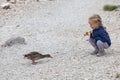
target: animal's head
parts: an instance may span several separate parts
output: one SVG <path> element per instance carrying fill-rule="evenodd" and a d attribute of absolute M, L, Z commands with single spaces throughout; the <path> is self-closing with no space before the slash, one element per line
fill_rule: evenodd
<path fill-rule="evenodd" d="M 25 58 L 30 58 L 30 55 L 29 54 L 25 54 L 24 57 Z"/>
<path fill-rule="evenodd" d="M 50 54 L 46 54 L 45 57 L 52 58 L 53 58 Z"/>
<path fill-rule="evenodd" d="M 24 57 L 28 57 L 28 55 L 24 55 Z"/>

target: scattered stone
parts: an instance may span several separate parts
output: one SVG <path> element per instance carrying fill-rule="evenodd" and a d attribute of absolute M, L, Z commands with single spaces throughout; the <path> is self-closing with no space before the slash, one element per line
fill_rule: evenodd
<path fill-rule="evenodd" d="M 118 5 L 116 11 L 120 11 L 120 5 Z"/>
<path fill-rule="evenodd" d="M 12 1 L 13 0 L 7 0 L 5 1 L 9 2 L 13 4 L 16 4 L 16 0 Z"/>
<path fill-rule="evenodd" d="M 2 9 L 7 9 L 5 10 L 10 9 L 10 3 L 8 2 L 6 3 L 5 3 L 1 5 L 0 5 Z"/>
<path fill-rule="evenodd" d="M 20 25 L 16 25 L 16 27 L 20 27 Z"/>
<path fill-rule="evenodd" d="M 35 0 L 38 2 L 39 2 L 39 0 Z"/>
<path fill-rule="evenodd" d="M 10 2 L 10 0 L 5 0 L 8 2 Z"/>
<path fill-rule="evenodd" d="M 12 46 L 16 44 L 26 44 L 25 39 L 21 37 L 17 37 L 15 38 L 11 38 L 6 41 L 5 44 L 2 45 L 2 47 Z"/>

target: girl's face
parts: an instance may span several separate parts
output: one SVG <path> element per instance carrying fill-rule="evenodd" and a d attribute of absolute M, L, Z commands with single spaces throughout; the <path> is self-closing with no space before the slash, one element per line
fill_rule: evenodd
<path fill-rule="evenodd" d="M 95 29 L 99 28 L 100 24 L 99 22 L 96 22 L 92 20 L 89 20 L 90 27 L 93 29 Z"/>

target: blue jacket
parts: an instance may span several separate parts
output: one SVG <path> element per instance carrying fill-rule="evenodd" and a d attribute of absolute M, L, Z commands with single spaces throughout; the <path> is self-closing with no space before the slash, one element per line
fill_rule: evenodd
<path fill-rule="evenodd" d="M 109 46 L 111 45 L 111 41 L 109 35 L 103 27 L 104 26 L 100 26 L 98 29 L 94 29 L 90 37 L 96 40 L 95 41 L 96 43 L 99 39 L 100 40 L 103 42 L 107 42 Z"/>

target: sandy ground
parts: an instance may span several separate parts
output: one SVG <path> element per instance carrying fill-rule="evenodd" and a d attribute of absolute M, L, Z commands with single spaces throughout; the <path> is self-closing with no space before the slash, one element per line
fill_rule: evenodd
<path fill-rule="evenodd" d="M 112 4 L 119 5 L 120 1 L 120 0 L 91 0 L 54 0 L 50 1 L 44 0 L 40 0 L 40 2 L 36 2 L 35 0 L 20 0 L 22 1 L 17 1 L 17 4 L 12 4 L 10 10 L 6 10 L 0 9 L 0 45 L 1 45 L 8 39 L 14 36 L 20 36 L 25 38 L 27 43 L 27 45 L 15 45 L 11 47 L 2 48 L 1 46 L 0 51 L 0 80 L 120 80 L 115 78 L 116 74 L 120 72 L 120 36 L 120 11 L 104 12 L 101 8 L 106 4 Z M 94 50 L 87 40 L 89 38 L 82 35 L 87 31 L 91 30 L 88 23 L 88 17 L 92 15 L 93 14 L 98 14 L 102 16 L 104 26 L 106 26 L 111 38 L 112 42 L 112 46 L 108 49 L 106 51 L 106 55 L 102 57 L 97 57 L 89 54 Z M 46 59 L 38 60 L 38 64 L 36 65 L 32 65 L 30 60 L 25 59 L 24 60 L 23 55 L 32 51 L 37 51 L 43 54 L 50 54 L 54 57 L 51 59 Z M 0 0 L 0 5 L 1 4 L 5 2 L 4 0 Z"/>

